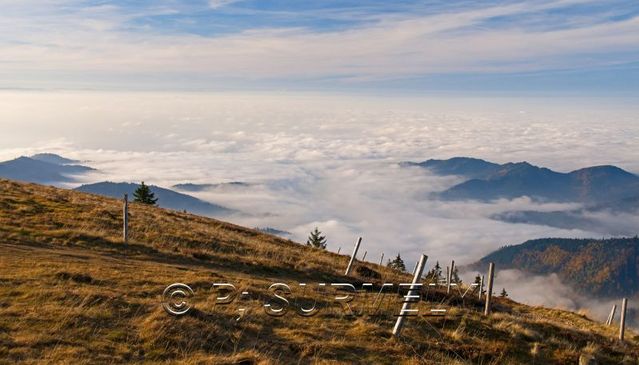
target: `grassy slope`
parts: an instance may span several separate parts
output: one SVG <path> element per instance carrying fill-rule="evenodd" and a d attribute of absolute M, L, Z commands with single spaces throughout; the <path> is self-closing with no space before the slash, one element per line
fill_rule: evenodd
<path fill-rule="evenodd" d="M 487 318 L 479 314 L 480 304 L 467 297 L 462 307 L 455 306 L 446 318 L 409 319 L 402 340 L 389 335 L 394 321 L 393 316 L 346 318 L 334 312 L 325 311 L 312 318 L 301 318 L 291 312 L 280 318 L 268 317 L 258 309 L 264 302 L 265 289 L 273 282 L 297 283 L 344 282 L 360 283 L 366 279 L 356 276 L 346 279 L 341 275 L 348 258 L 309 248 L 249 229 L 202 217 L 134 204 L 131 205 L 131 243 L 125 246 L 120 242 L 122 202 L 92 195 L 36 185 L 0 180 L 0 363 L 14 361 L 80 363 L 142 362 L 229 363 L 471 363 L 493 364 L 514 363 L 576 363 L 581 353 L 592 353 L 603 363 L 619 363 L 624 359 L 637 361 L 639 354 L 639 336 L 630 331 L 626 345 L 614 340 L 617 328 L 608 328 L 575 313 L 521 305 L 506 299 L 497 299 L 496 313 Z M 196 290 L 196 310 L 181 318 L 168 316 L 159 305 L 164 286 L 177 281 L 190 284 Z M 211 298 L 211 282 L 231 282 L 250 290 L 254 297 L 243 302 L 251 311 L 244 320 L 236 323 L 237 306 L 214 307 Z M 380 273 L 385 282 L 406 282 L 407 277 L 372 264 L 366 265 Z M 430 297 L 448 303 L 441 292 Z"/>

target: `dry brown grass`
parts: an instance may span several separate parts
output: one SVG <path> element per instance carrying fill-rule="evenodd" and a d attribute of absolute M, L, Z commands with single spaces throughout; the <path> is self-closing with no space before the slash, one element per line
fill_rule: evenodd
<path fill-rule="evenodd" d="M 624 358 L 637 360 L 639 337 L 629 331 L 626 345 L 615 341 L 613 330 L 576 313 L 518 304 L 506 299 L 497 299 L 495 313 L 488 318 L 481 316 L 479 303 L 473 298 L 446 298 L 441 291 L 428 294 L 436 302 L 454 306 L 447 317 L 410 318 L 401 339 L 393 338 L 390 333 L 395 318 L 391 315 L 376 317 L 346 317 L 335 307 L 308 319 L 291 313 L 279 318 L 266 316 L 260 308 L 265 301 L 269 283 L 284 282 L 296 289 L 297 282 L 350 282 L 356 284 L 367 281 L 364 277 L 343 278 L 342 272 L 347 263 L 347 257 L 307 247 L 249 229 L 207 218 L 135 204 L 131 205 L 131 243 L 121 244 L 121 203 L 117 200 L 47 187 L 0 180 L 0 363 L 29 362 L 88 364 L 134 362 L 205 364 L 336 364 L 340 363 L 461 364 L 576 363 L 583 352 L 593 356 L 601 363 L 620 363 Z M 166 314 L 160 306 L 162 289 L 174 282 L 185 282 L 197 292 L 193 302 L 197 309 L 179 319 Z M 241 302 L 250 310 L 242 321 L 236 322 L 238 302 L 227 306 L 215 306 L 210 286 L 214 282 L 230 282 L 251 292 L 251 298 Z M 406 282 L 408 276 L 371 264 L 365 264 L 388 282 Z M 330 307 L 330 297 L 314 294 L 310 297 Z"/>

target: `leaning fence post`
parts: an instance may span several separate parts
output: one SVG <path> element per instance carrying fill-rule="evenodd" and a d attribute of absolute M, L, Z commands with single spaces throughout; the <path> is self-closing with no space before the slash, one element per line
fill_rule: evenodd
<path fill-rule="evenodd" d="M 124 243 L 128 243 L 128 194 L 124 194 L 123 203 L 123 239 Z"/>
<path fill-rule="evenodd" d="M 620 315 L 620 325 L 619 338 L 622 342 L 624 340 L 625 328 L 625 320 L 627 308 L 627 298 L 623 298 L 622 303 L 622 305 Z"/>
<path fill-rule="evenodd" d="M 409 310 L 412 299 L 420 297 L 415 292 L 419 289 L 415 285 L 420 281 L 428 256 L 422 254 L 418 262 L 416 269 L 414 273 L 412 282 L 408 292 L 406 296 L 407 300 L 404 300 L 403 305 L 392 332 L 393 336 L 399 336 L 403 327 L 405 315 Z"/>
<path fill-rule="evenodd" d="M 450 268 L 448 271 L 447 290 L 447 294 L 450 294 L 450 291 L 451 285 L 454 269 L 455 262 L 452 260 Z"/>
<path fill-rule="evenodd" d="M 365 252 L 361 260 L 361 261 L 365 261 L 366 255 L 367 255 L 367 251 L 365 251 Z"/>
<path fill-rule="evenodd" d="M 489 263 L 488 279 L 486 297 L 485 304 L 484 315 L 488 315 L 490 313 L 491 309 L 491 304 L 492 294 L 494 275 L 494 266 L 495 266 L 493 262 Z"/>
<path fill-rule="evenodd" d="M 479 290 L 478 299 L 481 300 L 482 296 L 483 289 L 484 283 L 484 275 L 481 275 L 480 280 L 479 286 Z"/>
<path fill-rule="evenodd" d="M 352 266 L 352 265 L 355 259 L 362 240 L 362 237 L 358 237 L 358 240 L 357 240 L 351 257 L 345 272 L 346 277 L 348 274 L 349 276 Z"/>
<path fill-rule="evenodd" d="M 382 266 L 383 264 L 384 254 L 382 251 L 379 265 Z"/>
<path fill-rule="evenodd" d="M 337 254 L 339 255 L 341 251 L 341 245 L 338 249 Z"/>
<path fill-rule="evenodd" d="M 611 311 L 605 324 L 609 326 L 613 324 L 612 323 L 614 319 L 615 314 L 617 306 L 616 304 L 613 304 Z"/>

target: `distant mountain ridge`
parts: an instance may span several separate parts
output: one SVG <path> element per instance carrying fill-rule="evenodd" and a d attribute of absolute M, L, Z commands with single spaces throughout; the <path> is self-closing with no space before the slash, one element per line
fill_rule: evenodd
<path fill-rule="evenodd" d="M 546 168 L 535 166 L 527 162 L 497 164 L 479 159 L 463 157 L 458 157 L 447 160 L 429 160 L 419 163 L 404 163 L 403 166 L 417 166 L 426 168 L 438 175 L 458 175 L 469 179 L 437 194 L 438 198 L 448 200 L 472 200 L 489 201 L 501 198 L 511 199 L 527 195 L 535 200 L 561 202 L 577 202 L 595 204 L 622 200 L 639 196 L 639 177 L 618 167 L 609 165 L 588 167 L 565 173 L 557 172 Z"/>
<path fill-rule="evenodd" d="M 238 212 L 234 210 L 215 204 L 204 201 L 191 196 L 153 185 L 148 186 L 158 199 L 158 206 L 181 211 L 185 210 L 191 213 L 207 216 L 224 216 Z M 98 182 L 98 183 L 82 185 L 74 189 L 78 191 L 96 194 L 109 197 L 122 198 L 126 192 L 132 200 L 134 191 L 141 185 L 132 183 Z"/>
<path fill-rule="evenodd" d="M 485 267 L 488 262 L 494 262 L 498 270 L 509 269 L 517 269 L 530 273 L 543 275 L 552 273 L 556 273 L 564 282 L 572 287 L 577 291 L 584 294 L 612 297 L 629 296 L 639 292 L 639 237 L 597 240 L 593 239 L 579 239 L 549 238 L 530 240 L 518 245 L 504 247 L 486 256 L 469 268 L 477 269 Z"/>
<path fill-rule="evenodd" d="M 96 170 L 88 166 L 76 165 L 77 161 L 64 158 L 54 154 L 38 154 L 30 157 L 23 156 L 9 161 L 0 162 L 0 177 L 15 180 L 43 184 L 69 183 L 76 181 L 75 176 Z"/>
<path fill-rule="evenodd" d="M 434 173 L 438 175 L 457 175 L 472 179 L 479 179 L 486 178 L 495 173 L 500 169 L 501 165 L 489 162 L 481 159 L 465 157 L 455 157 L 447 160 L 430 159 L 419 163 L 413 162 L 404 162 L 400 165 L 407 166 L 417 166 L 429 169 Z"/>

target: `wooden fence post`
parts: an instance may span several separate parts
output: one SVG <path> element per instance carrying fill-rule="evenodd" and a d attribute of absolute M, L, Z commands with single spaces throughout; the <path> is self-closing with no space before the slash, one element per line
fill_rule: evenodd
<path fill-rule="evenodd" d="M 482 299 L 482 295 L 484 284 L 484 275 L 481 275 L 480 280 L 479 286 L 479 290 L 478 299 L 480 300 Z"/>
<path fill-rule="evenodd" d="M 617 306 L 616 304 L 613 304 L 611 311 L 605 324 L 609 326 L 613 324 L 612 323 L 614 319 L 615 314 Z"/>
<path fill-rule="evenodd" d="M 356 243 L 351 257 L 345 272 L 346 277 L 347 276 L 349 275 L 352 268 L 352 265 L 355 259 L 362 240 L 362 237 L 359 237 Z"/>
<path fill-rule="evenodd" d="M 341 245 L 338 249 L 337 254 L 339 255 L 341 251 Z"/>
<path fill-rule="evenodd" d="M 450 268 L 448 275 L 447 286 L 447 294 L 450 294 L 451 283 L 452 281 L 454 269 L 455 262 L 452 260 Z"/>
<path fill-rule="evenodd" d="M 622 305 L 620 315 L 620 323 L 619 338 L 622 342 L 624 340 L 625 328 L 625 323 L 627 307 L 627 298 L 623 298 L 622 303 Z"/>
<path fill-rule="evenodd" d="M 361 261 L 365 261 L 366 255 L 367 255 L 367 251 L 365 251 L 365 252 L 361 260 Z"/>
<path fill-rule="evenodd" d="M 379 265 L 382 266 L 383 264 L 384 254 L 382 251 Z"/>
<path fill-rule="evenodd" d="M 128 243 L 128 194 L 124 194 L 123 205 L 123 239 L 124 243 Z"/>
<path fill-rule="evenodd" d="M 491 310 L 491 303 L 493 286 L 494 274 L 494 268 L 495 266 L 493 262 L 489 263 L 488 279 L 486 297 L 485 304 L 484 315 L 486 315 L 490 314 Z"/>
<path fill-rule="evenodd" d="M 414 285 L 421 281 L 421 278 L 428 256 L 422 254 L 419 260 L 414 273 L 412 282 L 406 297 L 409 298 L 403 302 L 402 308 L 396 322 L 392 332 L 393 336 L 399 336 L 403 327 L 405 317 L 404 313 L 408 312 L 410 307 L 410 303 L 412 299 L 419 298 L 417 295 L 416 290 L 422 290 Z"/>

